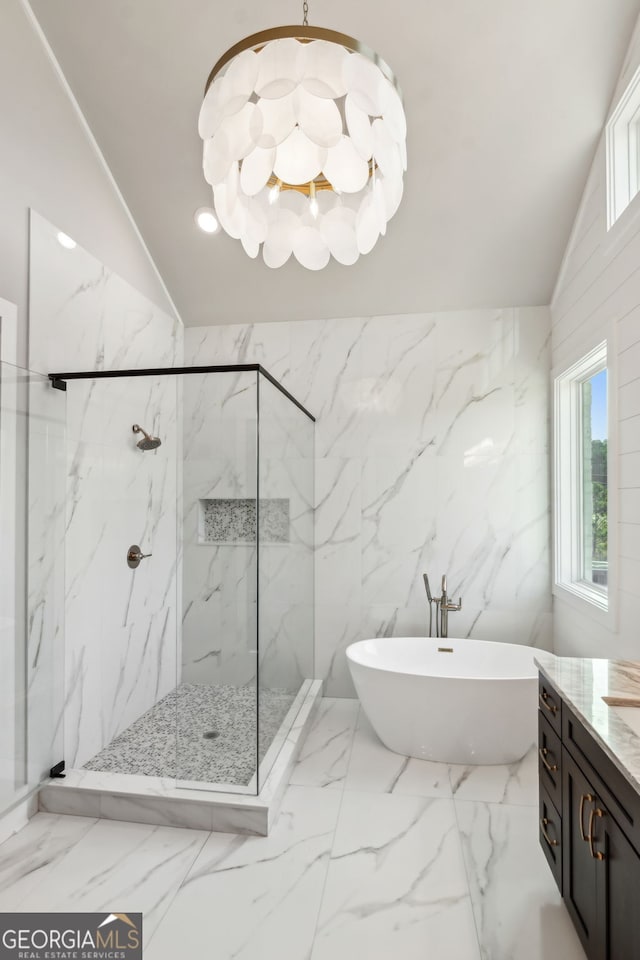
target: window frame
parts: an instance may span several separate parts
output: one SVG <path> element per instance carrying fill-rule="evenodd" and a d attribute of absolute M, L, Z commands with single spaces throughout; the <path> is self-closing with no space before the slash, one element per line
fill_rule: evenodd
<path fill-rule="evenodd" d="M 629 208 L 634 206 L 638 209 L 637 199 L 640 194 L 640 66 L 636 71 L 607 122 L 605 138 L 606 142 L 607 226 L 608 233 L 617 224 Z"/>
<path fill-rule="evenodd" d="M 553 562 L 554 568 L 552 588 L 554 594 L 610 628 L 615 629 L 617 584 L 617 487 L 614 426 L 616 422 L 612 337 L 596 343 L 573 362 L 552 372 L 553 398 Z M 607 546 L 608 582 L 606 588 L 584 579 L 584 554 L 582 384 L 603 369 L 607 370 Z"/>

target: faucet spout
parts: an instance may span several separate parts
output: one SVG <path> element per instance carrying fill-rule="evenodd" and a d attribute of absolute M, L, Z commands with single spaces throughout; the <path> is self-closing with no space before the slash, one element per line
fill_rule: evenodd
<path fill-rule="evenodd" d="M 442 578 L 442 595 L 440 599 L 441 637 L 448 638 L 448 613 L 460 611 L 462 607 L 462 598 L 460 598 L 458 604 L 452 603 L 447 592 L 447 578 L 445 573 Z"/>

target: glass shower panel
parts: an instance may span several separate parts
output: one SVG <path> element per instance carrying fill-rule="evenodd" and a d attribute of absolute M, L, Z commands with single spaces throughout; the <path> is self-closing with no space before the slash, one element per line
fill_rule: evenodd
<path fill-rule="evenodd" d="M 264 376 L 259 374 L 259 556 L 258 605 L 259 627 L 259 785 L 261 789 L 294 720 L 314 672 L 314 423 L 295 403 Z"/>
<path fill-rule="evenodd" d="M 64 645 L 65 393 L 54 390 L 46 378 L 7 364 L 0 364 L 0 533 L 2 545 L 0 576 L 0 812 L 21 799 L 49 775 L 50 768 L 63 759 Z"/>
<path fill-rule="evenodd" d="M 181 670 L 178 687 L 178 778 L 189 786 L 255 794 L 257 790 L 257 559 L 256 526 L 258 402 L 257 371 L 194 373 L 183 376 L 184 425 L 183 448 L 183 616 Z"/>
<path fill-rule="evenodd" d="M 179 431 L 176 377 L 146 375 L 69 380 L 67 386 L 69 453 L 67 518 L 67 726 L 66 760 L 69 767 L 124 775 L 176 778 L 176 687 L 178 625 L 181 618 L 177 603 L 178 579 Z M 131 552 L 145 555 L 140 560 L 130 559 Z"/>

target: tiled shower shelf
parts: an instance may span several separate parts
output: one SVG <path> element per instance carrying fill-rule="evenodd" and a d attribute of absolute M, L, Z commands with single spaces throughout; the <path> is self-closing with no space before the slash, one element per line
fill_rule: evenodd
<path fill-rule="evenodd" d="M 39 809 L 46 812 L 183 827 L 212 831 L 266 836 L 277 817 L 281 801 L 294 763 L 306 736 L 322 696 L 322 682 L 316 680 L 305 682 L 282 727 L 283 734 L 277 736 L 261 767 L 266 769 L 278 744 L 283 744 L 259 794 L 236 792 L 232 786 L 179 783 L 172 779 L 80 769 L 67 771 L 65 780 L 49 780 L 40 788 Z M 255 781 L 247 788 L 255 790 Z"/>
<path fill-rule="evenodd" d="M 256 544 L 256 500 L 253 498 L 199 499 L 199 512 L 198 537 L 199 543 L 232 544 Z M 286 544 L 290 542 L 290 501 L 286 498 L 272 498 L 259 500 L 260 543 L 279 544 Z"/>

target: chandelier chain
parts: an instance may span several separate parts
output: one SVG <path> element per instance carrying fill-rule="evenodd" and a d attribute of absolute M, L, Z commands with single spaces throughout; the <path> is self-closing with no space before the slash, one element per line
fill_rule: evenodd
<path fill-rule="evenodd" d="M 308 19 L 309 5 L 308 0 L 303 0 L 303 26 L 308 26 Z"/>

